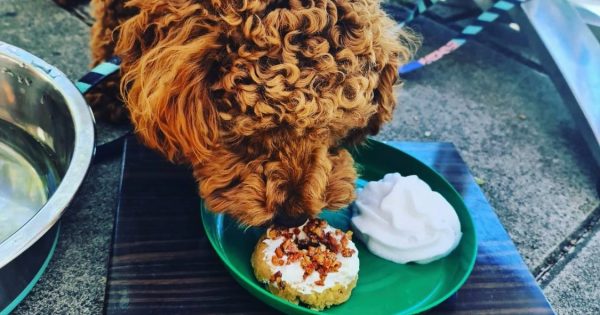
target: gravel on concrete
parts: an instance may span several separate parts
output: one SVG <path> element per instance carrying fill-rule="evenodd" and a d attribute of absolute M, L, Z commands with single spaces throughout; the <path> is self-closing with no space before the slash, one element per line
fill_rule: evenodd
<path fill-rule="evenodd" d="M 1 0 L 0 5 L 0 40 L 24 49 L 57 67 L 69 77 L 74 80 L 87 72 L 89 60 L 89 51 L 88 47 L 89 35 L 89 27 L 78 19 L 63 9 L 57 6 L 50 0 Z"/>
<path fill-rule="evenodd" d="M 580 251 L 574 259 L 568 263 L 560 273 L 548 284 L 544 290 L 547 297 L 558 314 L 571 314 L 575 315 L 584 314 L 600 314 L 600 273 L 600 229 L 596 229 L 595 233 L 584 248 Z"/>

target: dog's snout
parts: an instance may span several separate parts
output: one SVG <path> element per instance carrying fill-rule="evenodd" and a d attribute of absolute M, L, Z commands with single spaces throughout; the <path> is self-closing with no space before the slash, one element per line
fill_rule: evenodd
<path fill-rule="evenodd" d="M 278 211 L 278 212 L 273 219 L 273 223 L 277 226 L 286 227 L 294 227 L 302 225 L 308 219 L 308 215 L 306 214 L 302 214 L 298 216 L 293 216 L 289 214 L 284 211 Z"/>

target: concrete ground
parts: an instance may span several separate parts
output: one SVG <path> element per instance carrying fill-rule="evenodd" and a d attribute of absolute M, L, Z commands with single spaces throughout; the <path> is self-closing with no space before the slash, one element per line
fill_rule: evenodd
<path fill-rule="evenodd" d="M 480 183 L 485 193 L 552 305 L 559 314 L 600 314 L 600 278 L 597 273 L 600 268 L 600 200 L 595 186 L 600 176 L 577 129 L 552 83 L 526 47 L 520 50 L 511 39 L 489 41 L 482 38 L 471 42 L 437 63 L 410 75 L 399 95 L 399 103 L 393 122 L 386 126 L 378 137 L 385 140 L 448 141 L 454 143 Z M 63 231 L 59 245 L 47 271 L 33 291 L 16 310 L 14 314 L 101 314 L 107 264 L 120 165 L 117 158 L 93 166 L 83 186 L 63 220 Z M 50 62 L 75 79 L 86 72 L 88 60 L 87 44 L 90 20 L 85 5 L 76 10 L 62 9 L 49 0 L 0 0 L 0 40 L 22 47 Z M 424 44 L 419 56 L 442 45 L 456 33 L 454 27 L 440 24 L 435 16 L 416 20 L 412 27 L 424 36 Z"/>

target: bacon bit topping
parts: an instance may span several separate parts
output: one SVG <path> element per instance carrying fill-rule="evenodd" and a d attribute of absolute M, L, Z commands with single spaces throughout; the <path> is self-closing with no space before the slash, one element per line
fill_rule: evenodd
<path fill-rule="evenodd" d="M 285 281 L 282 281 L 282 273 L 279 271 L 277 271 L 271 276 L 269 280 L 270 282 L 275 284 L 276 285 L 281 289 L 285 289 L 286 283 Z"/>
<path fill-rule="evenodd" d="M 273 264 L 273 265 L 277 266 L 281 266 L 285 265 L 285 261 L 284 260 L 277 257 L 278 256 L 273 256 L 271 260 Z"/>
<path fill-rule="evenodd" d="M 282 258 L 284 254 L 283 250 L 282 249 L 278 247 L 275 251 L 275 254 L 277 258 Z"/>
<path fill-rule="evenodd" d="M 342 253 L 341 251 L 343 257 L 351 257 L 355 252 L 355 250 L 347 248 L 342 249 Z"/>
<path fill-rule="evenodd" d="M 270 282 L 276 282 L 281 281 L 282 275 L 283 274 L 279 271 L 275 272 L 272 276 L 271 275 Z"/>
<path fill-rule="evenodd" d="M 279 247 L 275 250 L 275 254 L 272 258 L 273 265 L 278 266 L 288 265 L 295 262 L 299 262 L 304 271 L 303 278 L 306 279 L 315 271 L 319 273 L 319 280 L 315 281 L 316 285 L 323 286 L 328 273 L 332 272 L 336 272 L 341 268 L 342 264 L 337 258 L 337 254 L 341 254 L 344 257 L 351 257 L 356 251 L 347 247 L 352 235 L 351 230 L 345 233 L 337 229 L 333 232 L 324 232 L 327 225 L 326 220 L 316 219 L 310 219 L 301 229 L 297 227 L 288 229 L 282 229 L 272 228 L 268 230 L 267 237 L 271 239 L 275 239 L 282 236 L 285 239 Z M 281 287 L 282 283 L 281 278 L 281 272 L 278 271 L 272 276 L 270 281 L 276 283 Z M 301 237 L 300 232 L 306 234 Z M 288 258 L 284 261 L 284 256 Z"/>

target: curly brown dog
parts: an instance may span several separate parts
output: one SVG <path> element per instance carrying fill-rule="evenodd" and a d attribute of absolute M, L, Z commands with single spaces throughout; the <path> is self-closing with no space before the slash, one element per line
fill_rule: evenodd
<path fill-rule="evenodd" d="M 137 133 L 146 145 L 160 152 L 170 160 L 191 165 L 198 181 L 200 194 L 212 211 L 227 213 L 246 225 L 260 225 L 272 222 L 289 225 L 316 215 L 323 209 L 338 209 L 353 201 L 356 173 L 351 155 L 342 146 L 359 144 L 368 135 L 376 134 L 383 123 L 391 119 L 395 103 L 393 92 L 398 67 L 410 57 L 413 38 L 402 30 L 382 11 L 378 0 L 128 0 L 93 0 L 96 22 L 93 27 L 91 44 L 94 64 L 116 53 L 122 60 L 121 77 L 106 83 L 92 101 L 97 114 L 119 120 L 126 114 L 110 97 L 118 85 Z"/>

